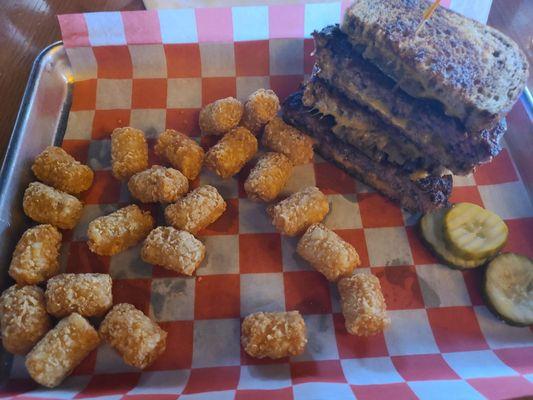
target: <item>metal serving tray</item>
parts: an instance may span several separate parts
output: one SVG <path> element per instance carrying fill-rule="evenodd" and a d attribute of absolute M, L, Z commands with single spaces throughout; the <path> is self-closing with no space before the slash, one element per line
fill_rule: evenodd
<path fill-rule="evenodd" d="M 57 42 L 45 48 L 39 55 L 34 62 L 12 135 L 0 170 L 0 265 L 3 266 L 0 272 L 0 289 L 5 289 L 8 282 L 7 269 L 16 243 L 22 233 L 31 223 L 22 210 L 22 199 L 24 190 L 30 182 L 35 179 L 30 168 L 34 158 L 48 145 L 59 145 L 63 139 L 70 109 L 73 83 L 70 64 L 62 42 Z M 511 128 L 506 137 L 510 152 L 520 153 L 520 145 L 523 149 L 525 140 L 528 144 L 533 138 L 527 136 L 529 132 L 516 132 L 511 121 Z M 0 386 L 8 379 L 13 357 L 3 350 L 0 354 Z M 527 89 L 521 100 L 524 107 L 521 112 L 525 115 L 525 119 L 531 121 L 533 100 Z M 518 171 L 525 177 L 528 165 L 521 165 L 517 162 Z M 533 187 L 524 181 L 531 197 Z M 522 139 L 518 141 L 509 136 L 521 135 Z M 529 157 L 525 157 L 526 161 L 529 165 Z M 516 124 L 515 128 L 519 126 L 524 124 Z"/>
<path fill-rule="evenodd" d="M 25 216 L 21 207 L 24 189 L 34 178 L 30 168 L 34 158 L 46 146 L 60 143 L 64 134 L 71 104 L 72 89 L 71 68 L 62 42 L 56 42 L 43 50 L 34 62 L 12 135 L 0 170 L 0 264 L 2 268 L 0 275 L 0 286 L 3 290 L 8 283 L 7 269 L 17 240 L 30 223 L 29 219 Z M 0 383 L 5 382 L 9 374 L 12 357 L 3 350 L 0 356 Z"/>

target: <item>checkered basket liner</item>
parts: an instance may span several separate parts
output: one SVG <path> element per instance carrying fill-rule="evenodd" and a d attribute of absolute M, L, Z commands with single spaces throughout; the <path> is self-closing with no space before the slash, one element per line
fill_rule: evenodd
<path fill-rule="evenodd" d="M 313 163 L 296 167 L 285 193 L 316 184 L 328 197 L 332 208 L 324 223 L 357 248 L 364 268 L 379 277 L 393 325 L 385 333 L 365 339 L 346 334 L 336 289 L 295 254 L 296 239 L 278 235 L 266 217 L 264 204 L 248 201 L 242 188 L 248 169 L 225 181 L 205 171 L 192 186 L 209 183 L 217 187 L 229 204 L 225 215 L 199 235 L 207 248 L 207 258 L 192 279 L 140 261 L 138 246 L 112 257 L 100 257 L 90 252 L 85 241 L 87 224 L 93 219 L 132 202 L 125 185 L 115 180 L 110 173 L 110 133 L 113 128 L 128 125 L 144 130 L 151 143 L 167 127 L 187 133 L 207 147 L 213 142 L 201 136 L 197 122 L 200 108 L 219 97 L 234 96 L 243 100 L 258 87 L 272 88 L 282 98 L 294 91 L 311 71 L 313 43 L 309 33 L 328 24 L 338 22 L 346 4 L 336 3 L 99 13 L 62 15 L 59 19 L 75 82 L 63 147 L 95 170 L 95 184 L 84 196 L 85 207 L 80 224 L 66 235 L 62 250 L 62 266 L 68 272 L 107 272 L 114 278 L 114 302 L 130 302 L 156 320 L 168 332 L 167 351 L 143 372 L 126 366 L 117 354 L 104 344 L 91 354 L 58 389 L 46 390 L 30 382 L 21 357 L 15 357 L 10 380 L 0 394 L 17 398 L 200 399 L 436 399 L 507 398 L 533 394 L 533 335 L 531 329 L 511 327 L 497 320 L 488 310 L 480 294 L 481 269 L 460 272 L 441 265 L 421 244 L 414 225 L 418 216 L 405 213 L 383 197 L 318 157 Z M 452 201 L 471 201 L 494 211 L 504 218 L 511 232 L 506 250 L 533 256 L 533 208 L 509 152 L 505 149 L 491 164 L 481 166 L 473 175 L 456 178 Z M 240 348 L 240 323 L 245 315 L 259 311 L 300 310 L 308 327 L 309 342 L 304 355 L 275 361 L 251 359 Z M 163 225 L 162 208 L 158 205 L 149 207 Z M 160 162 L 151 152 L 150 164 Z"/>

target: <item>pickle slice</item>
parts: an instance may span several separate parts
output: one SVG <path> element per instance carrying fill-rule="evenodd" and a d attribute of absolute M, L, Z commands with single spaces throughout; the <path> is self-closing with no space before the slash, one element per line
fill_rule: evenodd
<path fill-rule="evenodd" d="M 451 251 L 457 255 L 467 259 L 474 259 L 487 258 L 496 254 L 505 245 L 508 235 L 508 229 L 505 223 L 498 215 L 475 204 L 469 203 L 457 203 L 444 215 L 444 231 L 445 239 Z"/>
<path fill-rule="evenodd" d="M 503 253 L 492 260 L 488 265 L 485 275 L 485 279 L 483 288 L 486 299 L 490 309 L 499 317 L 511 325 L 525 326 L 533 324 L 533 260 L 527 257 L 513 253 Z"/>
<path fill-rule="evenodd" d="M 446 264 L 454 268 L 463 269 L 469 269 L 478 267 L 484 264 L 487 260 L 486 258 L 480 259 L 469 260 L 456 255 L 447 248 L 443 232 L 443 219 L 447 209 L 440 209 L 426 214 L 420 219 L 420 230 L 423 238 L 426 243 L 441 260 Z"/>

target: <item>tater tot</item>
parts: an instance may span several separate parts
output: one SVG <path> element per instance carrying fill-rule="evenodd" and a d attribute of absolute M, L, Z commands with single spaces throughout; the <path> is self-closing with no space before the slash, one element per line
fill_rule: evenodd
<path fill-rule="evenodd" d="M 168 161 L 173 167 L 177 169 L 186 177 L 190 180 L 194 180 L 199 174 L 203 165 L 205 153 L 202 147 L 195 141 L 186 135 L 171 129 L 168 129 L 160 134 L 155 145 L 154 150 L 157 155 L 162 157 Z"/>
<path fill-rule="evenodd" d="M 86 319 L 76 313 L 74 313 L 63 319 L 41 339 L 26 357 L 25 365 L 31 377 L 38 383 L 44 386 L 52 388 L 60 384 L 88 354 L 99 345 L 100 339 L 97 332 Z"/>
<path fill-rule="evenodd" d="M 58 273 L 59 267 L 59 255 L 62 237 L 58 229 L 49 224 L 44 224 L 33 227 L 25 231 L 16 246 L 9 269 L 9 274 L 19 285 L 31 285 L 43 282 Z"/>
<path fill-rule="evenodd" d="M 341 277 L 350 276 L 355 268 L 360 264 L 359 256 L 354 247 L 342 239 L 334 232 L 319 223 L 310 226 L 300 240 L 297 246 L 297 252 L 300 256 L 311 264 L 316 270 L 320 272 L 330 281 L 335 282 Z"/>
<path fill-rule="evenodd" d="M 143 211 L 136 205 L 129 205 L 114 212 L 108 215 L 99 217 L 89 223 L 87 234 L 89 250 L 99 255 L 110 256 L 121 252 L 130 247 L 134 246 L 146 237 L 152 229 L 154 225 L 154 220 L 149 211 Z"/>
<path fill-rule="evenodd" d="M 341 278 L 338 283 L 338 287 L 340 295 L 342 312 L 344 316 L 346 329 L 350 334 L 360 336 L 370 336 L 381 332 L 390 325 L 390 319 L 386 313 L 386 304 L 381 289 L 379 279 L 370 273 L 357 273 L 349 277 Z"/>
<path fill-rule="evenodd" d="M 192 191 L 184 197 L 180 199 L 175 203 L 167 206 L 164 213 L 167 223 L 177 229 L 187 231 L 194 235 L 204 228 L 216 221 L 222 215 L 226 209 L 226 203 L 215 187 L 208 185 L 204 185 Z"/>
<path fill-rule="evenodd" d="M 51 321 L 46 311 L 44 294 L 42 289 L 36 286 L 20 286 L 14 285 L 4 291 L 0 299 L 0 322 L 2 338 L 2 342 L 4 349 L 11 353 L 23 355 L 30 351 L 33 347 L 48 331 L 51 327 Z"/>
<path fill-rule="evenodd" d="M 298 311 L 292 311 L 288 312 L 258 312 L 247 316 L 242 323 L 242 330 L 241 343 L 246 353 L 255 358 L 263 358 L 267 357 L 274 359 L 302 354 L 307 343 L 306 330 L 305 322 Z"/>
<path fill-rule="evenodd" d="M 238 125 L 243 114 L 243 106 L 240 101 L 232 97 L 228 97 L 226 98 L 217 100 L 214 102 L 209 104 L 202 109 L 199 116 L 199 125 L 202 132 L 206 134 L 219 135 L 223 134 L 227 132 Z"/>
<path fill-rule="evenodd" d="M 267 212 L 270 216 L 275 227 L 280 233 L 290 236 L 294 236 L 302 233 L 310 226 L 315 223 L 321 222 L 329 211 L 329 204 L 325 195 L 316 187 L 308 187 L 297 192 L 280 202 L 267 208 Z"/>
<path fill-rule="evenodd" d="M 262 156 L 251 171 L 244 184 L 244 188 L 249 198 L 253 200 L 260 200 L 268 202 L 274 200 L 282 190 L 286 184 L 292 172 L 292 164 L 286 156 L 280 153 L 269 152 Z"/>
<path fill-rule="evenodd" d="M 141 251 L 141 259 L 147 263 L 159 265 L 167 269 L 189 276 L 193 275 L 196 270 L 204 258 L 206 253 L 204 244 L 187 231 L 178 230 L 172 227 L 158 227 L 152 230 L 144 242 Z"/>
<path fill-rule="evenodd" d="M 114 177 L 120 180 L 127 180 L 133 175 L 148 168 L 148 146 L 143 131 L 129 127 L 115 128 L 111 135 L 111 148 L 112 170 Z"/>
<path fill-rule="evenodd" d="M 76 160 L 62 148 L 53 146 L 49 146 L 40 154 L 36 158 L 31 168 L 37 178 L 44 183 L 62 191 L 72 194 L 77 194 L 90 188 L 94 178 L 94 172 L 86 165 L 82 164 Z"/>
<path fill-rule="evenodd" d="M 38 223 L 49 224 L 62 229 L 71 229 L 75 227 L 81 217 L 83 205 L 77 198 L 67 193 L 58 190 L 39 182 L 32 182 L 25 191 L 23 199 L 23 208 L 26 215 Z"/>
<path fill-rule="evenodd" d="M 133 197 L 144 203 L 160 202 L 165 203 L 174 202 L 188 191 L 189 185 L 188 179 L 178 170 L 171 168 L 166 168 L 158 165 L 154 165 L 149 169 L 138 173 L 132 176 L 128 182 L 128 188 Z"/>
<path fill-rule="evenodd" d="M 254 134 L 258 133 L 263 126 L 275 117 L 280 107 L 278 96 L 272 90 L 258 89 L 249 96 L 244 106 L 244 111 L 242 119 L 242 125 L 250 130 Z"/>
<path fill-rule="evenodd" d="M 99 329 L 100 336 L 116 350 L 122 357 L 126 364 L 142 369 L 148 366 L 164 352 L 166 348 L 166 341 L 167 333 L 154 322 L 140 311 L 130 304 L 121 303 L 114 306 L 104 319 Z"/>
<path fill-rule="evenodd" d="M 211 147 L 206 156 L 205 162 L 207 167 L 224 179 L 232 176 L 239 172 L 245 164 L 253 158 L 258 149 L 258 143 L 256 137 L 247 129 L 243 127 L 238 127 L 225 134 L 218 143 Z"/>
<path fill-rule="evenodd" d="M 306 135 L 296 128 L 287 124 L 280 117 L 274 117 L 265 127 L 262 139 L 262 144 L 266 147 L 274 151 L 282 153 L 288 157 L 294 165 L 306 164 L 313 159 L 313 146 L 314 142 L 312 138 Z"/>
<path fill-rule="evenodd" d="M 81 273 L 77 274 L 69 273 L 64 273 L 56 276 L 48 280 L 45 294 L 47 311 L 55 317 L 61 318 L 75 312 L 85 317 L 95 317 L 104 315 L 106 311 L 110 309 L 112 305 L 112 280 L 110 275 L 97 273 Z"/>

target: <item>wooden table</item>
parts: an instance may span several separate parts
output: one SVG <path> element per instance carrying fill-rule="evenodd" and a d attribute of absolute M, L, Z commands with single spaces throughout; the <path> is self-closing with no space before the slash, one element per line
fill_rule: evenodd
<path fill-rule="evenodd" d="M 49 44 L 61 39 L 56 15 L 66 13 L 124 10 L 137 10 L 144 9 L 142 0 L 0 0 L 0 65 L 0 159 L 3 157 L 17 114 L 33 61 L 42 49 Z"/>
<path fill-rule="evenodd" d="M 61 39 L 56 15 L 64 13 L 117 10 L 138 10 L 144 8 L 141 0 L 1 0 L 0 5 L 0 64 L 0 158 L 3 156 L 17 113 L 32 63 L 39 52 L 47 45 Z M 530 64 L 533 65 L 533 2 L 529 0 L 494 0 L 488 23 L 505 32 L 518 41 L 528 56 Z M 533 88 L 531 76 L 528 87 Z"/>

